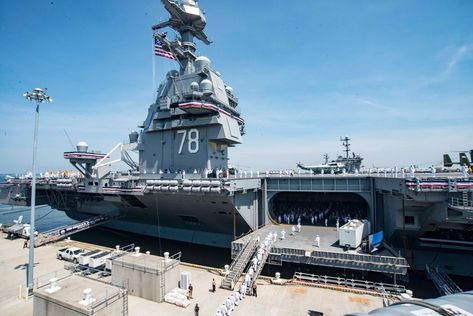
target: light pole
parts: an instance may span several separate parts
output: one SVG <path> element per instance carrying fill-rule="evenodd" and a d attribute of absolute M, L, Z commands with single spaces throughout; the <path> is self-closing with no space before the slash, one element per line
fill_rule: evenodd
<path fill-rule="evenodd" d="M 38 135 L 39 116 L 39 112 L 40 104 L 46 101 L 48 102 L 52 102 L 52 100 L 47 94 L 47 89 L 36 88 L 31 92 L 27 92 L 22 95 L 28 100 L 36 102 L 35 125 L 34 135 L 33 154 L 32 172 L 31 201 L 30 227 L 29 242 L 29 257 L 27 273 L 27 277 L 28 295 L 32 295 L 34 282 L 33 279 L 34 257 L 35 235 L 35 209 L 36 187 L 36 156 Z"/>

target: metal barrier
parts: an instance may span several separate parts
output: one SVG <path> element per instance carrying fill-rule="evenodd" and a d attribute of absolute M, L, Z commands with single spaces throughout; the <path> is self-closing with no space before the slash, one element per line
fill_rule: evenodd
<path fill-rule="evenodd" d="M 448 295 L 463 292 L 461 288 L 438 266 L 434 267 L 430 265 L 426 264 L 425 269 L 426 267 L 426 272 L 428 276 L 432 281 L 440 294 L 443 295 Z"/>
<path fill-rule="evenodd" d="M 59 281 L 60 280 L 68 277 L 72 275 L 73 271 L 64 270 L 62 269 L 63 270 L 58 270 L 51 272 L 47 274 L 36 277 L 33 281 L 33 288 L 36 290 L 43 287 L 50 284 L 50 279 L 54 278 Z"/>
<path fill-rule="evenodd" d="M 466 199 L 462 198 L 451 198 L 449 201 L 449 206 L 460 207 L 464 207 L 473 208 L 473 201 L 471 200 Z"/>
<path fill-rule="evenodd" d="M 316 265 L 331 266 L 342 268 L 389 273 L 394 273 L 402 275 L 407 274 L 407 270 L 409 266 L 405 258 L 399 257 L 389 257 L 355 253 L 357 254 L 334 252 L 330 252 L 315 250 L 310 252 L 303 249 L 272 247 L 270 255 L 270 262 L 275 261 L 286 261 L 298 263 L 303 263 Z M 276 258 L 278 255 L 280 259 Z"/>
<path fill-rule="evenodd" d="M 406 292 L 406 288 L 404 286 L 379 282 L 374 282 L 365 280 L 347 279 L 338 277 L 334 277 L 323 275 L 310 274 L 299 272 L 294 273 L 294 279 L 306 282 L 328 285 L 339 287 L 343 287 L 356 289 L 368 291 L 372 291 L 384 294 L 384 293 L 398 295 Z"/>

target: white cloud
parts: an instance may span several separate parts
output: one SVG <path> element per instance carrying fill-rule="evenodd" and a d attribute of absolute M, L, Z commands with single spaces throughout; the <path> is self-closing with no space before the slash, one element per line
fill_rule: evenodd
<path fill-rule="evenodd" d="M 448 74 L 452 73 L 455 69 L 457 65 L 461 63 L 464 59 L 468 58 L 473 50 L 473 44 L 468 44 L 470 45 L 464 45 L 456 49 L 451 56 L 449 61 L 445 72 Z"/>

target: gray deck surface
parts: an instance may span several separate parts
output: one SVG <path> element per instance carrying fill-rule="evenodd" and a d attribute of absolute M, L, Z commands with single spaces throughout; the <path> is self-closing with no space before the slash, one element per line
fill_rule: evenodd
<path fill-rule="evenodd" d="M 260 236 L 260 240 L 264 240 L 268 233 L 273 232 L 278 233 L 278 238 L 272 247 L 280 248 L 299 249 L 307 251 L 315 251 L 313 250 L 324 251 L 334 253 L 349 253 L 353 254 L 360 253 L 365 254 L 367 253 L 361 252 L 359 248 L 357 250 L 353 249 L 345 251 L 343 247 L 340 247 L 338 242 L 339 238 L 339 233 L 335 227 L 328 226 L 302 225 L 300 234 L 297 231 L 297 226 L 294 225 L 296 229 L 296 233 L 291 235 L 293 225 L 281 224 L 278 225 L 270 224 L 235 241 L 236 243 L 241 242 L 245 243 L 255 236 Z M 388 250 L 383 250 L 375 253 L 376 255 L 385 256 L 393 256 Z M 316 247 L 315 242 L 315 238 L 317 234 L 320 236 L 320 247 Z M 281 230 L 286 230 L 285 239 L 281 241 Z"/>
<path fill-rule="evenodd" d="M 292 230 L 291 229 L 293 225 L 282 224 L 278 225 L 271 224 L 239 239 L 235 242 L 241 241 L 245 243 L 251 238 L 258 236 L 263 240 L 269 232 L 278 233 L 278 240 L 272 245 L 275 247 L 297 249 L 303 249 L 309 251 L 317 250 L 343 253 L 344 249 L 338 245 L 339 236 L 335 227 L 305 225 L 301 226 L 301 232 L 297 233 L 297 225 L 296 228 L 296 234 L 291 235 Z M 315 238 L 317 234 L 320 236 L 320 247 L 316 247 L 315 242 Z M 286 230 L 285 239 L 281 240 L 281 231 Z M 350 253 L 356 253 L 353 249 Z"/>

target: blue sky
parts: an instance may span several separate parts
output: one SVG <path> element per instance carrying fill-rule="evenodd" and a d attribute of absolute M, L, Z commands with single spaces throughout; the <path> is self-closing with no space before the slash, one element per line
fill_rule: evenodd
<path fill-rule="evenodd" d="M 342 149 L 338 140 L 343 134 L 352 137 L 353 149 L 365 156 L 365 166 L 399 166 L 414 163 L 424 165 L 439 161 L 445 151 L 472 149 L 473 114 L 473 1 L 321 1 L 309 0 L 287 1 L 220 1 L 200 0 L 207 16 L 207 33 L 214 43 L 207 47 L 198 41 L 199 53 L 206 55 L 239 97 L 241 110 L 246 121 L 245 143 L 230 150 L 231 163 L 258 170 L 294 167 L 297 162 L 318 163 L 326 151 L 333 159 Z M 106 151 L 125 139 L 130 131 L 145 118 L 149 104 L 153 102 L 151 25 L 166 19 L 167 15 L 158 0 L 139 1 L 111 0 L 54 1 L 32 0 L 1 0 L 0 6 L 0 172 L 25 172 L 30 170 L 34 119 L 34 107 L 21 97 L 24 92 L 35 87 L 47 87 L 55 102 L 41 107 L 39 170 L 71 169 L 61 155 L 72 148 L 63 132 L 65 128 L 73 141 L 86 140 L 93 149 Z M 156 59 L 157 82 L 173 67 L 172 61 Z"/>

